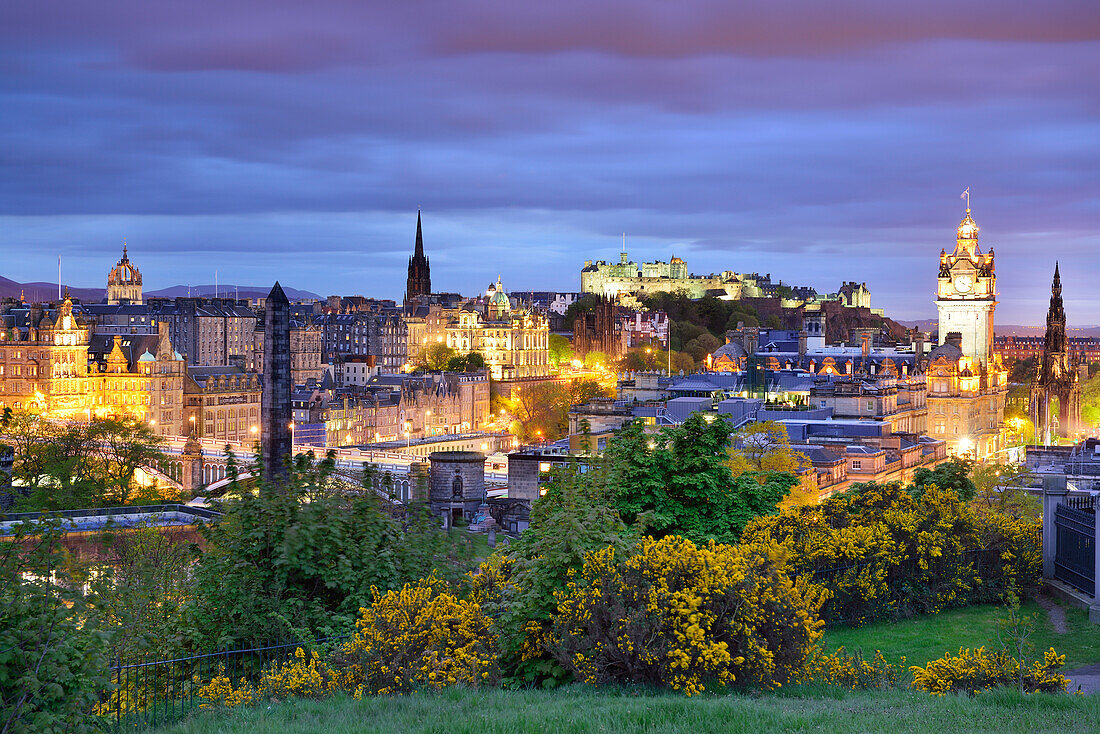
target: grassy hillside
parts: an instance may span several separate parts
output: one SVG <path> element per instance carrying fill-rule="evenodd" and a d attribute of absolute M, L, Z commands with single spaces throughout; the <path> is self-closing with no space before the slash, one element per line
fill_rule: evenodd
<path fill-rule="evenodd" d="M 987 605 L 947 611 L 896 623 L 881 623 L 859 628 L 837 628 L 826 632 L 824 643 L 829 652 L 843 645 L 851 652 L 861 649 L 868 655 L 879 649 L 890 662 L 898 662 L 902 655 L 907 657 L 906 665 L 921 665 L 948 652 L 957 652 L 960 647 L 1000 648 L 997 620 L 1005 616 L 1004 607 Z M 1022 613 L 1035 615 L 1036 625 L 1032 640 L 1037 659 L 1049 646 L 1066 655 L 1066 670 L 1100 662 L 1100 625 L 1089 624 L 1086 611 L 1065 608 L 1067 633 L 1056 634 L 1046 612 L 1033 602 L 1023 605 Z"/>
<path fill-rule="evenodd" d="M 651 732 L 693 734 L 740 732 L 883 732 L 889 734 L 932 731 L 941 734 L 956 732 L 1093 732 L 1100 717 L 1100 697 L 1033 695 L 997 692 L 972 699 L 955 697 L 937 698 L 914 692 L 860 693 L 825 695 L 804 690 L 781 696 L 704 696 L 690 699 L 671 694 L 633 695 L 628 691 L 598 692 L 580 686 L 556 691 L 472 691 L 451 689 L 442 693 L 354 700 L 345 697 L 323 701 L 295 701 L 267 707 L 203 712 L 188 721 L 158 730 L 166 734 L 265 733 L 433 732 L 482 734 L 610 732 Z"/>

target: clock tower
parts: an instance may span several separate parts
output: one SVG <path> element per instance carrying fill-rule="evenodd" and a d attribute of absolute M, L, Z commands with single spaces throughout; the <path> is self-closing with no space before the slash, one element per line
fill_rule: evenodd
<path fill-rule="evenodd" d="M 961 335 L 961 350 L 963 355 L 974 359 L 987 367 L 992 358 L 994 319 L 996 296 L 993 249 L 983 255 L 978 244 L 978 228 L 968 207 L 966 213 L 957 230 L 956 246 L 951 254 L 941 250 L 937 297 L 939 343 L 944 344 L 951 333 L 956 332 Z"/>

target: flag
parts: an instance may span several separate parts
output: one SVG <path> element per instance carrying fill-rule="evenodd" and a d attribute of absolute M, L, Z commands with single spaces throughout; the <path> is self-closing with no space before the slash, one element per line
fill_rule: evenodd
<path fill-rule="evenodd" d="M 969 193 L 969 187 L 967 187 L 967 188 L 961 195 L 960 193 L 960 198 L 967 198 Z"/>

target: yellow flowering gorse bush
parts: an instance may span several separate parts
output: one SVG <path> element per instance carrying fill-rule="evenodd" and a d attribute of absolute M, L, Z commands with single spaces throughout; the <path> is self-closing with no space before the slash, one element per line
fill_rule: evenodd
<path fill-rule="evenodd" d="M 941 697 L 949 692 L 964 692 L 972 696 L 983 690 L 1007 686 L 1019 686 L 1025 693 L 1042 692 L 1066 692 L 1068 681 L 1061 673 L 1054 672 L 1065 663 L 1065 655 L 1060 655 L 1052 648 L 1045 652 L 1042 660 L 1021 669 L 1024 664 L 1004 652 L 987 652 L 983 646 L 972 650 L 968 648 L 961 649 L 957 655 L 946 654 L 941 658 L 928 662 L 924 667 L 913 666 L 909 669 L 913 676 L 913 687 Z"/>
<path fill-rule="evenodd" d="M 774 541 L 787 548 L 788 575 L 810 577 L 829 597 L 821 612 L 825 621 L 855 624 L 940 611 L 946 608 L 998 601 L 1009 587 L 1028 593 L 1037 587 L 1042 564 L 1038 524 L 995 513 L 976 513 L 951 490 L 929 486 L 918 499 L 897 485 L 873 485 L 860 492 L 844 493 L 814 506 L 789 508 L 777 515 L 756 518 L 745 528 L 743 542 Z"/>
<path fill-rule="evenodd" d="M 700 547 L 677 535 L 658 540 L 644 539 L 634 554 L 622 559 L 610 548 L 588 554 L 580 572 L 573 574 L 566 588 L 556 593 L 558 608 L 554 621 L 553 652 L 560 662 L 589 684 L 628 680 L 666 686 L 690 695 L 702 692 L 710 681 L 721 686 L 735 683 L 770 688 L 786 684 L 803 664 L 819 634 L 821 625 L 814 614 L 819 600 L 809 589 L 797 587 L 782 573 L 783 557 L 774 545 L 729 546 L 713 543 Z"/>
<path fill-rule="evenodd" d="M 853 690 L 860 689 L 883 689 L 897 687 L 900 667 L 887 661 L 878 649 L 870 659 L 865 658 L 861 651 L 849 655 L 843 646 L 833 653 L 826 654 L 816 650 L 797 679 L 802 683 L 817 682 Z M 901 666 L 905 664 L 905 656 L 901 657 Z"/>
<path fill-rule="evenodd" d="M 292 697 L 313 698 L 325 698 L 340 689 L 340 675 L 315 651 L 308 653 L 299 646 L 289 661 L 272 665 L 265 669 L 258 681 L 254 684 L 242 677 L 235 687 L 222 666 L 210 681 L 197 690 L 196 696 L 204 701 L 202 707 L 217 705 L 230 707 L 238 705 L 246 705 L 258 700 L 284 700 Z M 196 686 L 201 682 L 196 678 Z"/>
<path fill-rule="evenodd" d="M 407 692 L 421 687 L 442 688 L 460 683 L 471 687 L 495 683 L 498 679 L 496 646 L 491 622 L 477 603 L 460 599 L 444 590 L 445 586 L 439 579 L 431 577 L 383 594 L 374 589 L 374 601 L 370 607 L 362 609 L 355 636 L 343 646 L 337 662 L 342 672 L 342 684 L 354 694 Z"/>

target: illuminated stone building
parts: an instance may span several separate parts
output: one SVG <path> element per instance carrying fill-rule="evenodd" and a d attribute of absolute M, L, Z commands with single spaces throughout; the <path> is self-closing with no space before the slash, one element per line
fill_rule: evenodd
<path fill-rule="evenodd" d="M 124 245 L 122 257 L 108 275 L 108 281 L 106 295 L 108 304 L 121 304 L 128 303 L 137 305 L 143 303 L 142 277 L 138 269 L 129 260 L 126 246 Z"/>
<path fill-rule="evenodd" d="M 690 298 L 700 298 L 709 293 L 723 298 L 738 299 L 742 296 L 742 279 L 740 275 L 731 271 L 725 271 L 718 275 L 698 276 L 690 274 L 684 260 L 674 256 L 667 262 L 658 261 L 638 264 L 630 260 L 624 248 L 618 263 L 585 261 L 581 274 L 581 292 L 596 294 L 612 298 L 628 294 L 638 296 L 663 292 L 685 291 Z"/>
<path fill-rule="evenodd" d="M 989 457 L 1001 449 L 1003 416 L 1007 389 L 1007 372 L 998 356 L 993 354 L 993 321 L 996 304 L 996 285 L 993 249 L 983 255 L 978 242 L 978 228 L 968 209 L 957 230 L 956 245 L 952 253 L 941 251 L 936 305 L 939 317 L 940 344 L 930 352 L 925 370 L 928 386 L 929 432 L 932 437 L 946 441 L 950 453 L 963 455 L 968 454 L 980 459 Z"/>
<path fill-rule="evenodd" d="M 137 335 L 93 335 L 89 343 L 89 387 L 90 409 L 93 414 L 132 418 L 148 422 L 155 433 L 164 436 L 181 436 L 184 417 L 182 397 L 184 361 L 181 355 L 174 351 L 168 337 L 167 325 L 162 322 L 157 334 Z"/>
<path fill-rule="evenodd" d="M 460 353 L 476 352 L 482 356 L 493 380 L 508 380 L 541 377 L 549 375 L 549 326 L 547 316 L 530 309 L 513 309 L 499 277 L 496 284 L 490 287 L 484 303 L 472 302 L 463 306 L 445 327 L 445 344 Z"/>
<path fill-rule="evenodd" d="M 183 420 L 182 395 L 184 360 L 172 347 L 166 323 L 159 323 L 156 333 L 93 335 L 90 324 L 74 315 L 71 301 L 67 299 L 60 306 L 49 308 L 38 305 L 13 309 L 3 315 L 3 327 L 0 331 L 0 406 L 36 410 L 51 418 L 67 420 L 86 420 L 93 416 L 127 418 L 147 422 L 159 436 L 180 436 Z"/>
<path fill-rule="evenodd" d="M 485 372 L 475 373 L 439 373 L 408 375 L 377 375 L 364 386 L 334 391 L 325 402 L 321 413 L 325 428 L 327 445 L 361 444 L 400 440 L 414 441 L 434 436 L 462 434 L 485 429 L 491 421 L 489 380 Z"/>
<path fill-rule="evenodd" d="M 262 386 L 260 375 L 243 371 L 238 365 L 213 367 L 188 367 L 183 392 L 186 416 L 187 431 L 193 427 L 197 437 L 214 439 L 220 444 L 224 442 L 238 442 L 250 445 L 259 438 Z"/>

